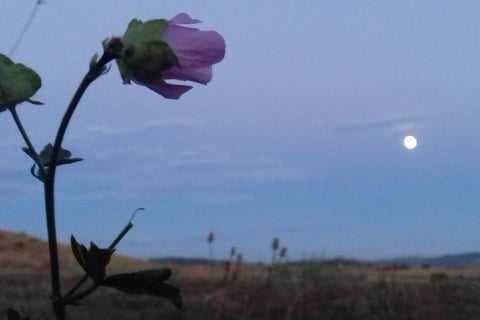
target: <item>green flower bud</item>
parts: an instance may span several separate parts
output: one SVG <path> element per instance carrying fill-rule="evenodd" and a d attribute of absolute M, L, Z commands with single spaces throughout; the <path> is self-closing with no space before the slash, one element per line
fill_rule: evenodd
<path fill-rule="evenodd" d="M 123 63 L 127 70 L 127 75 L 123 79 L 124 81 L 131 77 L 142 82 L 148 83 L 162 78 L 162 72 L 178 64 L 178 60 L 170 47 L 166 42 L 159 40 L 152 40 L 149 41 L 128 46 L 124 51 L 123 56 Z"/>

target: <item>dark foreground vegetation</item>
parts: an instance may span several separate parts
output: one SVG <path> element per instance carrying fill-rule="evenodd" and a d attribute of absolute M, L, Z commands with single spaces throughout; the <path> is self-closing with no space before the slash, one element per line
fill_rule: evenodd
<path fill-rule="evenodd" d="M 364 320 L 383 319 L 403 319 L 407 320 L 426 319 L 446 320 L 455 319 L 480 319 L 480 270 L 465 268 L 430 268 L 426 266 L 413 268 L 402 266 L 385 267 L 358 265 L 345 265 L 337 263 L 303 262 L 299 264 L 276 265 L 273 269 L 260 265 L 226 266 L 222 264 L 210 265 L 172 265 L 175 276 L 172 283 L 181 288 L 184 301 L 184 309 L 180 311 L 164 300 L 148 296 L 120 294 L 114 290 L 102 289 L 92 295 L 80 306 L 67 308 L 69 319 L 113 319 L 117 320 L 138 319 L 250 319 L 360 319 Z M 14 307 L 32 319 L 52 319 L 48 297 L 48 274 L 43 270 L 37 272 L 16 270 L 0 273 L 0 306 L 4 309 L 8 306 Z M 74 280 L 74 276 L 63 281 Z"/>

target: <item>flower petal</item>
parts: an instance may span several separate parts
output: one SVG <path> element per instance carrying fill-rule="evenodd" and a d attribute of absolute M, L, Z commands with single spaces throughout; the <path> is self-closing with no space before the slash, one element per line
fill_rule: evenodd
<path fill-rule="evenodd" d="M 173 24 L 169 24 L 162 35 L 162 39 L 168 43 L 178 58 L 181 68 L 188 68 L 205 67 L 219 62 L 225 57 L 225 41 L 221 35 L 215 31 L 203 31 L 193 28 L 185 27 Z"/>
<path fill-rule="evenodd" d="M 172 79 L 193 81 L 199 83 L 203 84 L 207 84 L 212 78 L 212 67 L 210 66 L 195 68 L 179 68 L 175 66 L 167 70 L 163 74 L 163 79 Z"/>
<path fill-rule="evenodd" d="M 172 84 L 170 84 L 164 81 L 158 81 L 154 83 L 148 83 L 148 84 L 140 82 L 133 80 L 137 84 L 145 86 L 155 92 L 159 94 L 168 99 L 179 99 L 180 96 L 192 88 L 192 86 Z"/>
<path fill-rule="evenodd" d="M 191 24 L 200 23 L 203 21 L 199 21 L 201 20 L 191 18 L 187 13 L 179 13 L 174 17 L 169 20 L 170 23 L 175 24 Z"/>

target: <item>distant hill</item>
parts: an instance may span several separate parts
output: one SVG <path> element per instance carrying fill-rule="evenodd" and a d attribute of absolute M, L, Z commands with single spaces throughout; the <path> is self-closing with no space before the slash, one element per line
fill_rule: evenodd
<path fill-rule="evenodd" d="M 430 257 L 412 256 L 401 257 L 390 259 L 386 259 L 373 261 L 352 259 L 340 257 L 331 258 L 317 261 L 290 261 L 289 264 L 301 264 L 305 262 L 320 263 L 323 265 L 337 265 L 350 266 L 373 265 L 379 264 L 388 265 L 422 266 L 433 266 L 443 267 L 450 266 L 455 267 L 476 266 L 480 266 L 480 252 L 468 253 L 450 254 Z M 190 265 L 208 264 L 212 262 L 208 259 L 202 258 L 176 257 L 165 257 L 163 258 L 151 258 L 152 261 L 163 264 Z M 220 263 L 223 261 L 218 260 L 214 260 L 215 263 Z"/>
<path fill-rule="evenodd" d="M 45 272 L 49 272 L 49 254 L 47 241 L 38 237 L 31 236 L 22 232 L 17 232 L 4 230 L 0 230 L 0 271 L 5 272 L 29 272 L 34 271 Z M 153 264 L 153 262 L 146 260 L 132 258 L 114 254 L 111 262 L 107 269 L 111 270 L 120 269 L 125 270 L 141 268 L 147 268 Z M 71 252 L 70 245 L 64 244 L 59 244 L 58 251 L 62 271 L 82 273 L 82 272 Z"/>
<path fill-rule="evenodd" d="M 350 266 L 373 265 L 379 264 L 388 265 L 422 266 L 436 266 L 440 267 L 451 266 L 453 267 L 458 266 L 480 266 L 480 252 L 471 253 L 451 254 L 431 257 L 411 256 L 401 257 L 390 259 L 377 260 L 373 261 L 352 259 L 340 257 L 319 260 L 308 261 L 310 260 L 298 261 L 290 261 L 289 264 L 301 264 L 306 262 L 317 263 L 324 265 L 337 265 Z M 174 257 L 166 257 L 162 258 L 151 258 L 150 260 L 154 262 L 164 264 L 187 265 L 194 265 L 209 264 L 213 262 L 208 259 L 204 258 Z M 213 263 L 219 263 L 224 262 L 219 260 L 214 260 Z"/>
<path fill-rule="evenodd" d="M 213 262 L 216 263 L 220 263 L 225 261 L 221 260 L 223 261 L 217 260 L 211 260 L 206 258 L 184 257 L 164 257 L 160 258 L 151 258 L 150 260 L 157 263 L 164 264 L 188 265 L 194 265 L 209 264 Z"/>
<path fill-rule="evenodd" d="M 438 256 L 430 257 L 422 257 L 416 256 L 402 257 L 391 259 L 377 261 L 380 263 L 389 264 L 416 266 L 428 265 L 431 266 L 480 266 L 480 252 L 471 252 L 473 253 L 450 254 Z"/>
<path fill-rule="evenodd" d="M 24 270 L 43 270 L 48 271 L 49 261 L 48 247 L 47 242 L 43 239 L 20 232 L 9 231 L 0 229 L 0 269 L 5 270 L 19 271 Z M 321 261 L 323 263 L 327 263 L 347 265 L 376 264 L 418 266 L 426 265 L 431 266 L 480 266 L 480 252 L 473 252 L 469 253 L 451 254 L 431 257 L 410 256 L 373 261 L 364 261 L 345 258 L 334 258 Z M 119 268 L 124 269 L 139 268 L 148 268 L 159 264 L 192 265 L 199 265 L 212 263 L 208 258 L 176 257 L 154 258 L 147 260 L 137 259 L 114 254 L 110 268 Z M 69 244 L 59 244 L 59 251 L 60 260 L 63 270 L 72 271 L 80 271 L 77 263 L 73 257 Z M 217 264 L 223 261 L 216 260 Z M 289 263 L 298 263 L 292 261 Z"/>

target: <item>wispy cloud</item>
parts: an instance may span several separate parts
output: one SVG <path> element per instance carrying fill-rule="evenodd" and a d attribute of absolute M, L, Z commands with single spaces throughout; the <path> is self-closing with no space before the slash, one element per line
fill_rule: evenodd
<path fill-rule="evenodd" d="M 409 116 L 393 117 L 389 117 L 373 119 L 359 119 L 348 121 L 333 128 L 335 131 L 342 132 L 362 131 L 367 130 L 381 130 L 393 132 L 406 131 L 417 129 L 425 125 L 425 123 L 429 121 L 426 117 L 420 116 Z"/>
<path fill-rule="evenodd" d="M 220 204 L 247 202 L 252 196 L 244 189 L 271 183 L 297 181 L 319 173 L 313 170 L 291 163 L 284 159 L 267 154 L 260 154 L 254 150 L 241 150 L 204 143 L 198 145 L 193 141 L 159 147 L 130 143 L 125 138 L 122 142 L 104 147 L 99 146 L 78 170 L 68 172 L 71 176 L 67 180 L 76 182 L 59 189 L 59 193 L 67 197 L 116 197 L 131 196 L 137 192 L 144 195 L 165 192 L 188 193 L 193 199 L 205 202 Z"/>
<path fill-rule="evenodd" d="M 99 137 L 112 136 L 129 135 L 152 131 L 153 130 L 157 131 L 162 130 L 185 130 L 193 126 L 193 124 L 190 120 L 175 118 L 177 119 L 157 120 L 146 123 L 138 123 L 133 126 L 119 126 L 114 124 L 104 125 L 92 125 L 86 126 L 81 130 L 79 130 L 71 135 L 70 138 L 75 139 L 96 139 Z"/>
<path fill-rule="evenodd" d="M 287 163 L 281 159 L 265 155 L 254 154 L 247 151 L 230 150 L 205 144 L 200 146 L 192 146 L 177 150 L 169 150 L 167 158 L 159 159 L 162 163 L 156 166 L 152 164 L 142 168 L 150 171 L 152 167 L 159 169 L 155 173 L 159 175 L 158 184 L 168 187 L 180 186 L 188 188 L 218 187 L 268 183 L 278 181 L 282 181 L 305 178 L 313 173 L 309 170 Z M 143 171 L 143 175 L 148 173 Z"/>

